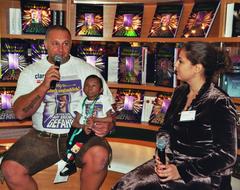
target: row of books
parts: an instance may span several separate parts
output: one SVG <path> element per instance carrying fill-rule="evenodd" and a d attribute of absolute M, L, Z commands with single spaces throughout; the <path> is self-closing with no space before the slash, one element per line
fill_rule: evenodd
<path fill-rule="evenodd" d="M 136 123 L 145 122 L 150 124 L 159 126 L 163 123 L 163 119 L 170 103 L 171 97 L 171 93 L 161 92 L 159 92 L 155 94 L 150 96 L 145 94 L 143 91 L 134 89 L 123 89 L 119 88 L 121 89 L 111 89 L 113 96 L 115 97 L 116 105 L 117 116 L 116 117 L 117 121 L 121 121 L 132 122 Z"/>
<path fill-rule="evenodd" d="M 110 82 L 114 82 L 134 84 L 146 84 L 147 80 L 147 73 L 150 77 L 154 72 L 154 79 L 153 83 L 158 86 L 164 86 L 173 87 L 173 78 L 174 76 L 173 67 L 175 51 L 175 44 L 162 44 L 164 43 L 158 45 L 156 52 L 152 55 L 153 59 L 153 62 L 148 64 L 153 64 L 152 68 L 147 68 L 148 60 L 148 47 L 140 47 L 120 46 L 117 51 L 114 57 L 108 56 L 107 54 L 108 48 L 103 45 L 91 45 L 73 44 L 71 54 L 84 60 L 88 63 L 94 66 L 99 70 L 106 80 Z M 16 81 L 20 73 L 24 67 L 43 58 L 47 53 L 43 40 L 26 40 L 2 38 L 1 41 L 1 46 L 0 81 Z"/>
<path fill-rule="evenodd" d="M 220 0 L 212 0 L 210 1 L 204 1 L 196 2 L 193 7 L 191 14 L 190 14 L 182 36 L 183 37 L 207 37 L 209 31 L 220 6 Z M 112 36 L 115 37 L 140 37 L 141 35 L 142 24 L 144 9 L 144 4 L 118 4 L 116 10 L 113 29 Z M 158 4 L 156 8 L 151 27 L 149 32 L 148 37 L 164 37 L 168 38 L 175 37 L 177 32 L 178 27 L 181 17 L 183 9 L 183 3 L 169 3 L 167 4 Z M 77 20 L 76 25 L 76 35 L 83 36 L 103 36 L 103 5 L 95 5 L 77 4 L 76 15 Z"/>
<path fill-rule="evenodd" d="M 53 24 L 64 24 L 64 11 L 60 10 L 50 10 L 50 3 L 46 1 L 33 1 L 21 0 L 21 9 L 11 8 L 9 9 L 10 17 L 9 22 L 10 30 L 10 34 L 16 34 L 20 33 L 29 34 L 45 34 L 47 27 Z M 182 37 L 206 37 L 209 31 L 220 6 L 220 0 L 213 0 L 209 1 L 200 1 L 195 3 L 186 25 L 182 35 Z M 115 13 L 114 24 L 112 34 L 113 37 L 140 37 L 141 33 L 144 8 L 144 4 L 117 4 L 117 8 Z M 175 37 L 183 10 L 183 2 L 178 3 L 158 4 L 155 11 L 148 37 L 164 37 L 168 38 Z M 102 37 L 104 28 L 103 21 L 104 17 L 103 10 L 103 5 L 83 4 L 76 4 L 75 36 L 91 36 Z"/>
<path fill-rule="evenodd" d="M 170 103 L 171 97 L 171 93 L 161 92 L 151 96 L 145 96 L 143 91 L 138 90 L 126 89 L 111 89 L 113 94 L 116 101 L 117 121 L 136 122 L 136 123 L 143 122 L 149 122 L 150 124 L 154 124 L 158 125 L 162 124 L 164 116 L 168 107 Z M 16 120 L 12 110 L 12 100 L 16 87 L 0 87 L 0 121 L 11 121 Z"/>
<path fill-rule="evenodd" d="M 50 2 L 44 1 L 35 1 L 21 0 L 21 8 L 9 8 L 9 33 L 12 34 L 45 34 L 48 27 L 52 25 L 65 25 L 65 11 L 61 10 L 51 10 L 50 7 Z"/>
<path fill-rule="evenodd" d="M 150 47 L 133 47 L 120 45 L 119 47 L 115 45 L 116 51 L 115 53 L 111 54 L 114 50 L 112 46 L 97 44 L 84 44 L 74 43 L 71 52 L 71 54 L 84 60 L 98 69 L 106 80 L 110 82 L 133 84 L 141 84 L 152 83 L 157 86 L 161 86 L 173 88 L 177 86 L 177 81 L 174 72 L 174 64 L 178 56 L 179 47 L 181 47 L 181 44 L 169 43 L 156 43 L 156 48 L 150 53 Z M 44 45 L 43 40 L 26 40 L 1 38 L 1 43 L 0 82 L 17 81 L 19 75 L 23 68 L 30 64 L 39 60 L 46 56 L 47 52 Z M 232 59 L 233 67 L 232 71 L 222 76 L 220 82 L 221 87 L 232 97 L 240 97 L 239 93 L 240 81 L 240 47 L 237 46 L 233 47 L 229 47 L 225 47 Z"/>

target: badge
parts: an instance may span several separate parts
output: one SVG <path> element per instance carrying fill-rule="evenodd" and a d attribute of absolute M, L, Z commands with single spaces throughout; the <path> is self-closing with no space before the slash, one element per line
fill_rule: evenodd
<path fill-rule="evenodd" d="M 181 112 L 180 121 L 194 121 L 195 120 L 196 110 L 192 110 L 190 111 L 183 111 Z"/>

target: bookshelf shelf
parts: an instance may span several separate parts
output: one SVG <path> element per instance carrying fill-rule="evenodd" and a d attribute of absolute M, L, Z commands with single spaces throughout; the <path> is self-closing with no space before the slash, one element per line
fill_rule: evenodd
<path fill-rule="evenodd" d="M 0 122 L 0 128 L 14 128 L 18 127 L 20 128 L 25 127 L 32 126 L 32 121 L 3 121 L 5 122 Z"/>
<path fill-rule="evenodd" d="M 173 92 L 173 88 L 159 86 L 155 86 L 151 84 L 149 85 L 146 84 L 146 85 L 125 84 L 115 83 L 111 83 L 109 82 L 108 84 L 109 88 L 120 88 L 135 89 L 141 90 L 152 91 L 158 91 L 169 92 Z"/>
<path fill-rule="evenodd" d="M 9 87 L 15 87 L 16 86 L 16 82 L 0 82 L 0 86 Z"/>
<path fill-rule="evenodd" d="M 73 36 L 73 41 L 97 41 L 102 42 L 100 41 L 107 42 L 140 42 L 144 43 L 144 42 L 148 43 L 152 42 L 171 43 L 182 43 L 190 41 L 194 41 L 213 42 L 232 43 L 240 42 L 240 37 L 235 37 L 231 38 L 227 37 L 210 37 L 204 38 L 198 37 L 200 38 L 145 38 L 141 37 L 137 38 L 130 38 L 110 37 L 85 37 Z M 24 39 L 32 39 L 34 40 L 39 39 L 43 39 L 46 37 L 43 35 L 35 35 L 27 34 L 17 35 L 7 34 L 4 34 L 0 35 L 2 38 L 19 39 L 19 38 Z"/>
<path fill-rule="evenodd" d="M 147 123 L 137 123 L 121 122 L 116 122 L 116 126 L 119 127 L 125 127 L 132 128 L 145 129 L 154 131 L 158 131 L 159 127 L 159 126 L 150 125 Z"/>
<path fill-rule="evenodd" d="M 146 129 L 150 130 L 157 131 L 159 127 L 158 126 L 150 125 L 147 123 L 136 123 L 120 122 L 116 122 L 116 126 L 125 127 L 135 128 Z M 19 128 L 32 126 L 32 121 L 7 121 L 3 122 L 0 122 L 0 128 L 14 128 L 19 127 Z"/>
<path fill-rule="evenodd" d="M 146 38 L 142 37 L 136 38 L 128 38 L 112 37 L 106 38 L 108 37 L 80 37 L 76 36 L 72 38 L 74 39 L 72 40 L 81 41 L 97 41 L 116 42 L 154 42 L 158 42 L 165 43 L 163 42 L 176 43 L 182 43 L 190 41 L 195 41 L 214 42 L 240 42 L 240 37 L 229 38 L 225 37 L 211 37 L 205 38 L 197 37 L 199 38 L 194 37 L 190 38 Z"/>

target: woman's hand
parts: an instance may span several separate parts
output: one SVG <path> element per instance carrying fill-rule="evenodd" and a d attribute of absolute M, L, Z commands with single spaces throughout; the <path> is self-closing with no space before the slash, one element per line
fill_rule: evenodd
<path fill-rule="evenodd" d="M 178 171 L 176 166 L 173 164 L 167 164 L 165 165 L 161 163 L 159 158 L 157 155 L 155 158 L 155 171 L 160 178 L 161 181 L 163 182 L 167 182 L 167 181 L 180 179 L 181 177 Z"/>

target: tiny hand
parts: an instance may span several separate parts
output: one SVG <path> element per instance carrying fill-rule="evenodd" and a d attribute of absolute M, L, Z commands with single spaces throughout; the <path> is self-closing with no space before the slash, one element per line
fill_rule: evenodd
<path fill-rule="evenodd" d="M 84 127 L 83 128 L 85 132 L 87 135 L 91 133 L 92 129 L 92 128 L 87 125 L 83 125 Z"/>
<path fill-rule="evenodd" d="M 103 122 L 95 122 L 94 124 L 94 128 L 93 126 L 92 131 L 94 131 L 95 135 L 100 136 L 98 137 L 103 137 L 107 135 L 109 132 L 109 124 L 111 123 Z"/>

